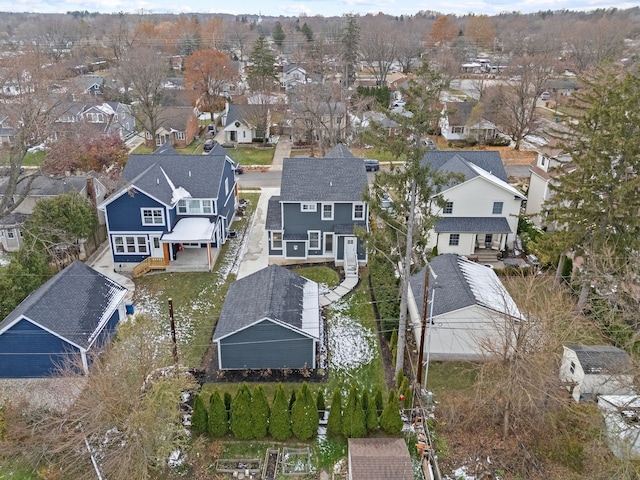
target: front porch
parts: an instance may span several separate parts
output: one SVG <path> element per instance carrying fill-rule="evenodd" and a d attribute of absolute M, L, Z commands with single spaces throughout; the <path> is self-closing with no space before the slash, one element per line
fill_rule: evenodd
<path fill-rule="evenodd" d="M 212 265 L 214 265 L 220 250 L 219 248 L 215 248 L 208 245 L 208 247 L 202 248 L 184 248 L 176 252 L 175 257 L 166 267 L 166 272 L 203 272 L 210 271 Z"/>

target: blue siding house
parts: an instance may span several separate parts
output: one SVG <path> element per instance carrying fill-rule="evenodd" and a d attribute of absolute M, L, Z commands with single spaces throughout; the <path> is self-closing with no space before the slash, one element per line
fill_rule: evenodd
<path fill-rule="evenodd" d="M 91 361 L 90 352 L 99 352 L 114 333 L 118 322 L 126 316 L 124 301 L 127 289 L 79 261 L 75 261 L 36 290 L 0 323 L 0 378 L 15 378 L 44 377 L 56 374 L 59 368 L 77 357 L 81 358 L 83 371 L 87 374 Z"/>
<path fill-rule="evenodd" d="M 281 194 L 269 200 L 266 223 L 268 242 L 269 262 L 282 264 L 331 261 L 340 266 L 355 266 L 366 263 L 367 256 L 364 244 L 353 232 L 356 225 L 369 230 L 368 207 L 362 198 L 364 190 L 369 187 L 363 159 L 355 157 L 343 144 L 338 144 L 324 158 L 297 157 L 284 159 L 281 184 Z"/>
<path fill-rule="evenodd" d="M 320 336 L 319 289 L 318 284 L 277 265 L 272 265 L 234 282 L 229 288 L 212 341 L 217 344 L 219 369 L 285 369 L 316 368 L 317 346 Z"/>
<path fill-rule="evenodd" d="M 208 155 L 180 155 L 167 143 L 150 155 L 131 155 L 123 171 L 123 185 L 99 206 L 105 213 L 108 236 L 116 270 L 131 270 L 137 264 L 150 257 L 156 258 L 166 266 L 182 264 L 193 270 L 212 269 L 217 249 L 226 242 L 229 228 L 237 207 L 237 189 L 235 179 L 235 164 L 219 144 Z"/>

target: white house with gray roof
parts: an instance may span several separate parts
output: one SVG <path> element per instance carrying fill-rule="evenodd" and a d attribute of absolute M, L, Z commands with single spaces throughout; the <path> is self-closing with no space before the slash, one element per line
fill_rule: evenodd
<path fill-rule="evenodd" d="M 356 158 L 344 145 L 338 144 L 323 158 L 298 157 L 284 159 L 281 184 L 281 194 L 269 200 L 266 222 L 269 262 L 282 264 L 316 262 L 332 262 L 338 265 L 356 268 L 358 264 L 365 264 L 368 258 L 362 241 L 355 236 L 355 226 L 369 230 L 368 207 L 362 198 L 368 183 L 363 158 Z"/>
<path fill-rule="evenodd" d="M 477 361 L 483 360 L 489 353 L 489 342 L 494 347 L 502 344 L 513 329 L 505 327 L 505 322 L 521 322 L 526 321 L 517 306 L 492 269 L 454 254 L 445 254 L 434 257 L 430 263 L 429 300 L 428 314 L 432 314 L 432 320 L 428 326 L 430 338 L 429 343 L 425 342 L 425 357 L 428 349 L 430 358 L 434 360 L 454 360 Z M 409 305 L 409 313 L 417 344 L 420 345 L 421 323 L 424 301 L 425 269 L 410 278 Z"/>
<path fill-rule="evenodd" d="M 438 253 L 453 253 L 466 256 L 474 256 L 489 255 L 494 261 L 498 252 L 512 247 L 516 237 L 518 222 L 522 201 L 526 199 L 525 195 L 508 183 L 508 178 L 499 153 L 495 151 L 447 151 L 436 150 L 426 152 L 421 165 L 427 166 L 433 171 L 457 174 L 461 177 L 461 181 L 453 181 L 438 194 L 443 197 L 446 203 L 443 209 L 434 202 L 430 206 L 432 213 L 440 216 L 430 237 L 430 248 L 437 246 Z"/>
<path fill-rule="evenodd" d="M 306 368 L 313 369 L 317 367 L 316 357 L 320 335 L 319 285 L 278 265 L 272 265 L 234 282 L 229 288 L 212 341 L 217 344 L 219 369 L 295 369 Z"/>

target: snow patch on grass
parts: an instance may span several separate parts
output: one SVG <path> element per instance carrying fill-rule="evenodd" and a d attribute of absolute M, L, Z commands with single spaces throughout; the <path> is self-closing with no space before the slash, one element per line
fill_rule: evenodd
<path fill-rule="evenodd" d="M 334 308 L 334 313 L 328 321 L 328 349 L 330 353 L 329 360 L 330 369 L 336 372 L 347 372 L 369 363 L 374 359 L 377 353 L 375 332 L 363 326 L 358 322 L 347 315 L 345 302 L 338 302 Z"/>

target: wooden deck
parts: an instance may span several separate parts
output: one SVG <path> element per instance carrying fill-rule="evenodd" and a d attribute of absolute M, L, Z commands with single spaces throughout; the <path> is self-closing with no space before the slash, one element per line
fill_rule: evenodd
<path fill-rule="evenodd" d="M 152 270 L 166 270 L 164 258 L 160 257 L 149 257 L 134 267 L 133 272 L 133 277 L 136 278 L 144 275 Z"/>

